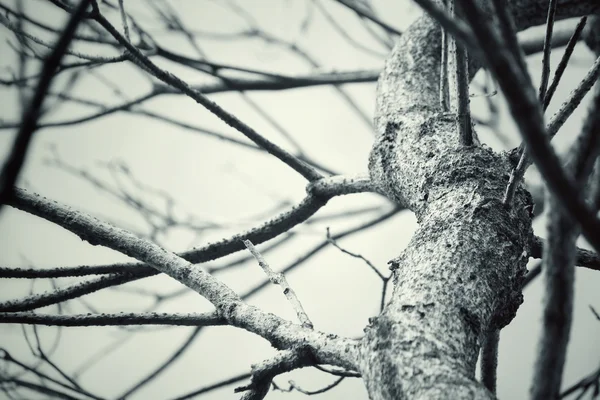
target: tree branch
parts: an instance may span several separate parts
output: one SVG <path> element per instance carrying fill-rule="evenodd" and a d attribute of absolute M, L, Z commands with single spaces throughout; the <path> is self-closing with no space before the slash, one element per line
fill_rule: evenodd
<path fill-rule="evenodd" d="M 24 111 L 22 120 L 11 150 L 2 170 L 0 173 L 0 210 L 12 195 L 14 185 L 16 181 L 20 170 L 24 162 L 27 150 L 33 134 L 37 127 L 38 118 L 40 117 L 41 108 L 58 66 L 69 45 L 78 25 L 80 20 L 83 18 L 90 0 L 82 0 L 74 11 L 58 41 L 44 63 L 38 84 L 32 99 L 26 110 Z"/>
<path fill-rule="evenodd" d="M 14 323 L 23 324 L 53 326 L 76 327 L 105 326 L 153 325 L 188 326 L 208 326 L 223 325 L 227 323 L 215 312 L 182 314 L 154 313 L 156 312 L 142 313 L 90 314 L 62 315 L 53 315 L 28 312 L 0 312 L 0 324 Z"/>
<path fill-rule="evenodd" d="M 198 265 L 194 265 L 177 255 L 166 251 L 155 244 L 139 238 L 124 230 L 111 226 L 83 213 L 40 197 L 32 195 L 21 189 L 17 189 L 14 197 L 18 199 L 23 210 L 45 218 L 74 233 L 91 244 L 105 246 L 146 263 L 177 280 L 203 296 L 215 306 L 219 315 L 230 324 L 256 334 L 268 340 L 277 348 L 288 348 L 299 343 L 310 345 L 321 363 L 328 363 L 354 369 L 355 345 L 354 341 L 323 334 L 285 321 L 274 315 L 265 313 L 257 308 L 244 303 L 237 294 Z"/>

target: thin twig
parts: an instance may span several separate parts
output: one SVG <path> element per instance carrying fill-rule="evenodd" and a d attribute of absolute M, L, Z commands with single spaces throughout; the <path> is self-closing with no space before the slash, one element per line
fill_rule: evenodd
<path fill-rule="evenodd" d="M 581 18 L 567 44 L 562 57 L 557 67 L 552 81 L 545 95 L 543 109 L 546 110 L 553 96 L 571 57 L 576 44 L 580 40 L 582 32 L 587 22 L 587 15 Z"/>
<path fill-rule="evenodd" d="M 226 322 L 219 315 L 213 312 L 201 313 L 179 314 L 157 313 L 153 312 L 145 313 L 129 313 L 99 314 L 55 315 L 26 312 L 16 312 L 12 313 L 0 313 L 0 324 L 16 323 L 21 324 L 55 326 L 75 327 L 108 326 L 147 325 L 193 326 L 209 326 L 222 325 Z"/>
<path fill-rule="evenodd" d="M 414 0 L 420 6 L 435 20 L 440 24 L 442 28 L 448 32 L 470 50 L 478 55 L 479 49 L 477 45 L 477 41 L 471 29 L 463 21 L 452 16 L 447 11 L 436 4 L 431 0 Z"/>
<path fill-rule="evenodd" d="M 131 41 L 128 24 L 127 21 L 127 17 L 124 6 L 124 0 L 119 0 L 119 6 L 121 17 L 124 33 L 125 38 L 129 41 Z"/>
<path fill-rule="evenodd" d="M 181 343 L 171 355 L 157 367 L 143 378 L 137 382 L 117 398 L 121 399 L 125 399 L 145 386 L 149 383 L 153 382 L 159 375 L 163 373 L 177 361 L 182 356 L 186 354 L 186 350 L 194 343 L 202 329 L 202 325 L 196 326 L 182 344 Z M 227 323 L 224 320 L 223 323 Z"/>
<path fill-rule="evenodd" d="M 221 381 L 207 386 L 202 387 L 193 391 L 177 397 L 170 400 L 185 400 L 195 398 L 199 395 L 230 385 L 249 378 L 252 376 L 251 373 L 243 373 Z"/>
<path fill-rule="evenodd" d="M 555 16 L 557 5 L 557 0 L 549 0 L 549 4 L 546 23 L 546 31 L 543 50 L 542 68 L 542 72 L 538 95 L 539 100 L 541 104 L 545 103 L 546 92 L 549 78 L 550 68 L 551 42 Z"/>
<path fill-rule="evenodd" d="M 354 253 L 347 250 L 341 247 L 333 237 L 331 236 L 329 227 L 327 227 L 327 241 L 342 252 L 355 258 L 357 258 L 365 262 L 371 269 L 373 271 L 379 276 L 379 278 L 385 281 L 387 278 L 379 271 L 375 265 L 366 258 L 360 254 Z"/>
<path fill-rule="evenodd" d="M 554 136 L 571 115 L 594 84 L 600 77 L 600 55 L 595 61 L 590 69 L 580 83 L 570 94 L 567 100 L 562 105 L 560 109 L 553 116 L 547 127 L 547 131 L 550 138 L 554 137 Z"/>
<path fill-rule="evenodd" d="M 175 88 L 184 93 L 206 108 L 224 122 L 243 134 L 258 145 L 264 148 L 270 153 L 292 168 L 310 181 L 314 181 L 323 177 L 319 172 L 283 149 L 265 138 L 253 129 L 241 121 L 234 115 L 228 112 L 197 90 L 194 89 L 185 82 L 173 74 L 160 68 L 121 35 L 99 11 L 96 11 L 93 18 L 103 27 L 123 46 L 129 51 L 134 61 L 141 67 L 163 82 Z"/>
<path fill-rule="evenodd" d="M 244 244 L 258 262 L 260 266 L 264 271 L 267 276 L 272 283 L 281 286 L 284 294 L 286 298 L 290 303 L 295 311 L 299 320 L 304 327 L 312 329 L 313 325 L 308 316 L 304 310 L 302 305 L 294 291 L 290 286 L 285 277 L 282 273 L 275 273 L 260 253 L 255 247 L 250 240 L 243 240 Z"/>
<path fill-rule="evenodd" d="M 377 17 L 370 12 L 361 8 L 356 6 L 353 1 L 345 0 L 336 0 L 341 4 L 355 12 L 357 14 L 375 23 L 383 28 L 389 32 L 393 33 L 401 37 L 402 32 L 393 27 L 377 18 Z"/>
<path fill-rule="evenodd" d="M 456 115 L 456 127 L 459 137 L 459 142 L 464 146 L 471 146 L 473 142 L 469 104 L 469 87 L 468 64 L 468 57 L 466 48 L 451 37 L 448 44 L 448 75 L 449 79 L 448 86 L 450 90 L 450 111 Z M 448 12 L 456 17 L 456 12 L 454 0 L 448 0 Z"/>
<path fill-rule="evenodd" d="M 441 56 L 440 65 L 441 63 L 440 80 L 440 103 L 441 109 L 445 112 L 450 111 L 449 100 L 449 84 L 448 67 L 449 45 L 450 35 L 442 27 L 442 35 L 441 42 L 442 40 Z"/>

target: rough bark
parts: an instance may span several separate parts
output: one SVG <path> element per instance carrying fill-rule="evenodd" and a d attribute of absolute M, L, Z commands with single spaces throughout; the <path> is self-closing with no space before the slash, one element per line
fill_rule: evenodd
<path fill-rule="evenodd" d="M 522 301 L 521 290 L 532 240 L 531 216 L 528 210 L 532 203 L 531 195 L 521 186 L 517 190 L 511 207 L 504 207 L 501 201 L 513 166 L 507 155 L 496 153 L 484 145 L 461 146 L 454 116 L 445 115 L 439 106 L 440 32 L 435 22 L 424 16 L 409 28 L 393 50 L 379 79 L 375 120 L 378 133 L 370 158 L 369 169 L 373 182 L 391 199 L 414 211 L 420 225 L 407 248 L 390 262 L 393 270 L 395 287 L 391 300 L 381 314 L 372 320 L 361 343 L 359 366 L 371 399 L 487 399 L 496 397 L 475 380 L 475 367 L 481 344 L 488 329 L 500 329 L 511 321 Z M 519 30 L 544 21 L 546 1 L 512 1 L 516 24 Z M 559 4 L 559 18 L 597 11 L 599 7 L 595 2 L 564 1 Z"/>

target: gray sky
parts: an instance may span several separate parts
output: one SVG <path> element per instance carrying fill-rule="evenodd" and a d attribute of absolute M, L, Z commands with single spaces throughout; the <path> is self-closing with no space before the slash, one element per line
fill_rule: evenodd
<path fill-rule="evenodd" d="M 303 178 L 273 157 L 151 119 L 124 113 L 83 124 L 45 129 L 37 132 L 19 183 L 41 194 L 139 233 L 149 231 L 143 219 L 121 202 L 61 168 L 47 163 L 57 154 L 64 164 L 91 172 L 112 186 L 119 184 L 135 192 L 135 186 L 122 174 L 112 175 L 103 165 L 123 161 L 137 181 L 170 194 L 177 201 L 176 212 L 182 219 L 216 224 L 221 227 L 200 233 L 175 228 L 157 239 L 174 252 L 214 241 L 257 224 L 284 202 L 297 203 L 305 193 Z M 374 133 L 331 86 L 275 92 L 250 92 L 246 95 L 282 125 L 311 157 L 343 174 L 364 172 Z M 381 68 L 387 50 L 375 41 L 353 13 L 328 0 L 319 2 L 351 36 L 372 52 L 363 51 L 352 45 L 333 28 L 319 8 L 302 1 L 256 1 L 239 2 L 262 29 L 284 40 L 295 41 L 326 69 L 344 71 Z M 118 395 L 168 357 L 190 333 L 191 328 L 145 329 L 140 332 L 119 328 L 63 328 L 53 359 L 67 371 L 75 371 L 89 358 L 113 342 L 127 338 L 123 345 L 80 376 L 85 387 L 107 397 Z M 368 318 L 377 314 L 382 283 L 365 264 L 330 247 L 287 276 L 317 329 L 353 337 L 360 336 Z M 205 329 L 187 352 L 170 370 L 131 398 L 167 398 L 249 371 L 250 365 L 266 359 L 274 352 L 264 340 L 234 328 L 218 327 Z M 0 265 L 50 267 L 54 266 L 109 263 L 128 259 L 110 250 L 91 246 L 59 227 L 16 210 L 5 208 L 0 216 Z M 540 324 L 542 282 L 539 278 L 525 292 L 525 301 L 512 324 L 501 332 L 498 390 L 499 398 L 525 398 L 528 390 Z M 564 381 L 567 386 L 597 367 L 600 350 L 600 327 L 587 305 L 600 306 L 598 291 L 600 275 L 584 269 L 577 269 L 574 320 Z M 313 70 L 307 63 L 276 46 L 256 40 L 227 41 L 204 39 L 197 41 L 212 61 L 287 74 L 303 74 Z M 406 211 L 376 228 L 340 241 L 341 246 L 366 257 L 385 273 L 387 261 L 402 252 L 417 225 L 413 216 Z M 150 81 L 130 65 L 118 64 L 100 68 L 80 82 L 73 92 L 78 96 L 117 105 L 123 100 L 104 84 L 109 81 L 129 98 L 151 91 Z M 188 26 L 207 32 L 235 32 L 248 26 L 242 18 L 233 15 L 226 2 L 181 0 L 170 2 Z M 273 268 L 282 269 L 324 239 L 327 225 L 334 234 L 373 218 L 373 214 L 296 227 L 293 242 L 264 256 Z M 151 100 L 143 108 L 238 138 L 238 134 L 190 99 L 179 96 L 164 96 Z M 293 144 L 235 92 L 210 96 L 213 100 L 277 144 L 293 151 Z M 128 10 L 164 47 L 196 58 L 194 50 L 180 35 L 164 33 L 145 2 L 125 1 Z M 141 311 L 152 305 L 151 299 L 118 290 L 107 290 L 84 297 L 86 304 L 102 312 Z M 587 70 L 594 59 L 591 53 L 580 43 L 550 108 L 550 116 Z M 412 3 L 374 0 L 380 17 L 403 31 L 420 12 Z M 21 360 L 31 360 L 23 332 L 32 337 L 32 327 L 0 326 L 0 345 Z M 263 271 L 253 262 L 218 276 L 240 294 L 264 279 Z M 386 202 L 376 195 L 362 194 L 332 199 L 317 215 L 324 215 L 369 206 L 384 206 Z M 250 299 L 250 303 L 294 321 L 295 315 L 277 287 L 270 287 Z M 0 280 L 0 301 L 52 289 L 49 281 Z M 344 90 L 368 118 L 372 117 L 375 101 L 375 83 L 345 85 Z M 331 377 L 313 370 L 303 370 L 274 379 L 285 388 L 289 378 L 309 391 L 334 381 Z M 159 307 L 160 312 L 198 312 L 210 309 L 208 302 L 191 292 Z M 0 87 L 0 118 L 6 122 L 16 122 L 19 110 L 15 89 Z M 349 379 L 320 399 L 367 398 L 362 381 Z M 58 26 L 65 14 L 39 0 L 24 3 L 35 18 Z M 0 46 L 2 78 L 10 76 L 9 66 L 14 66 L 14 35 L 2 27 Z M 564 151 L 580 127 L 585 105 L 574 114 L 556 139 L 557 150 Z M 164 276 L 124 286 L 168 293 L 182 286 Z M 69 104 L 57 108 L 44 122 L 63 121 L 88 114 L 93 110 Z M 194 85 L 208 81 L 201 73 L 166 62 L 158 63 Z M 514 147 L 520 142 L 502 102 L 500 128 Z M 39 331 L 45 348 L 51 347 L 57 335 L 57 329 L 41 327 Z M 488 131 L 479 128 L 480 138 L 500 151 L 502 143 Z M 478 95 L 471 100 L 474 113 L 485 119 L 484 97 Z M 209 399 L 232 399 L 232 385 L 203 397 Z M 533 80 L 539 80 L 540 54 L 528 59 Z M 303 394 L 271 392 L 269 399 L 305 398 Z M 96 55 L 111 55 L 100 47 L 82 46 L 77 50 Z M 7 130 L 0 137 L 0 154 L 5 154 L 11 139 Z M 84 303 L 73 301 L 69 313 L 90 312 Z M 164 202 L 157 196 L 146 196 L 147 201 L 164 209 Z M 536 234 L 544 236 L 543 218 L 536 222 Z M 557 63 L 563 49 L 553 51 L 553 68 Z M 106 12 L 115 25 L 120 27 L 118 15 Z M 238 254 L 209 264 L 222 265 Z M 56 285 L 72 283 L 73 279 L 60 279 Z M 306 15 L 310 16 L 306 30 L 301 29 Z M 56 306 L 42 311 L 56 313 Z M 480 93 L 472 84 L 471 93 Z"/>

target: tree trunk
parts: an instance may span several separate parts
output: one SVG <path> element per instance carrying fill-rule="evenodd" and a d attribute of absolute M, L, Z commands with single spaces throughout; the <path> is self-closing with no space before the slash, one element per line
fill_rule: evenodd
<path fill-rule="evenodd" d="M 482 341 L 489 330 L 502 328 L 511 321 L 522 301 L 522 287 L 532 237 L 531 216 L 528 210 L 532 204 L 531 195 L 520 186 L 509 208 L 501 203 L 513 165 L 506 154 L 498 154 L 484 145 L 460 146 L 455 117 L 444 114 L 439 104 L 440 32 L 438 25 L 427 17 L 423 17 L 411 26 L 399 41 L 388 60 L 378 83 L 376 123 L 378 134 L 370 157 L 369 170 L 374 183 L 393 200 L 413 210 L 420 226 L 405 251 L 390 262 L 394 275 L 395 287 L 390 301 L 380 316 L 372 320 L 361 343 L 359 367 L 371 399 L 488 399 L 496 397 L 475 380 L 475 366 Z M 518 30 L 544 22 L 547 1 L 512 1 Z M 560 3 L 558 17 L 562 18 L 597 11 L 599 5 L 589 2 L 567 0 Z"/>

